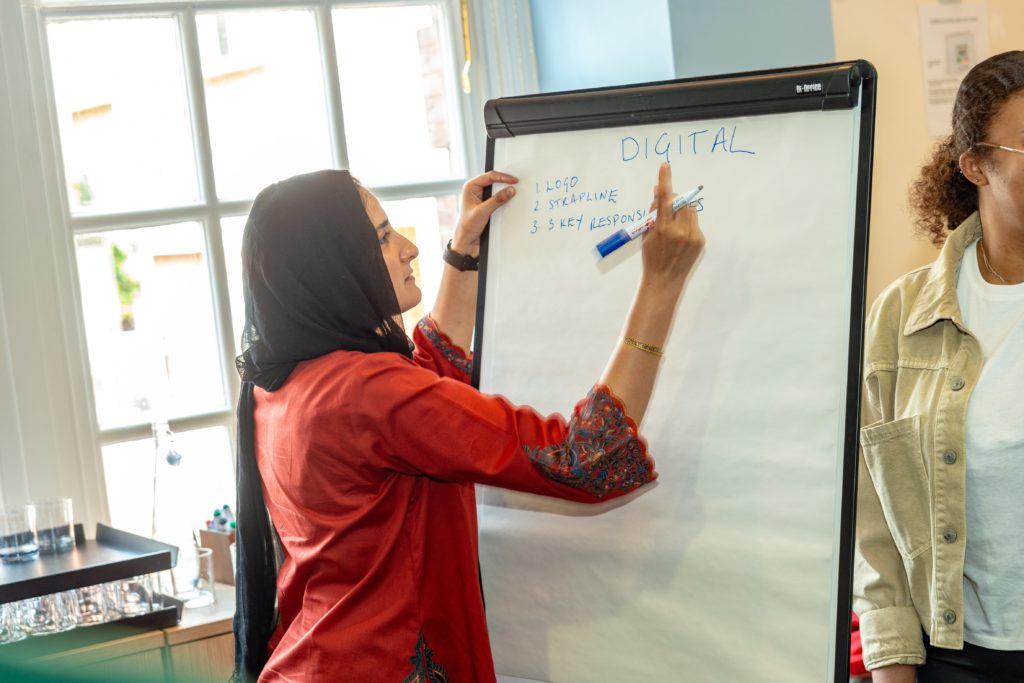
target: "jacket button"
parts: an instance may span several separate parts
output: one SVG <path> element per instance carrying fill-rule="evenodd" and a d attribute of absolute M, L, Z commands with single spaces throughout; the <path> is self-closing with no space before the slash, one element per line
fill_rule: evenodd
<path fill-rule="evenodd" d="M 955 463 L 957 459 L 957 454 L 955 450 L 950 449 L 943 452 L 943 460 L 947 465 L 951 465 Z"/>
<path fill-rule="evenodd" d="M 956 613 L 952 610 L 945 610 L 943 613 L 943 619 L 945 623 L 951 625 L 955 623 L 957 618 Z"/>
<path fill-rule="evenodd" d="M 956 531 L 952 528 L 948 528 L 944 530 L 942 537 L 946 543 L 952 543 L 956 541 L 958 536 Z"/>
<path fill-rule="evenodd" d="M 954 391 L 958 391 L 962 389 L 965 385 L 965 380 L 961 377 L 956 377 L 951 380 L 950 384 L 950 388 Z"/>

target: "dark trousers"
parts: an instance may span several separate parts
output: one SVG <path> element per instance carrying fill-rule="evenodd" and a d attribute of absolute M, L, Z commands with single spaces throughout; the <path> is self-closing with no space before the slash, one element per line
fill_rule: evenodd
<path fill-rule="evenodd" d="M 963 650 L 953 650 L 933 647 L 925 636 L 926 664 L 918 668 L 917 683 L 1024 683 L 1024 651 L 1003 651 L 993 650 L 966 643 Z"/>

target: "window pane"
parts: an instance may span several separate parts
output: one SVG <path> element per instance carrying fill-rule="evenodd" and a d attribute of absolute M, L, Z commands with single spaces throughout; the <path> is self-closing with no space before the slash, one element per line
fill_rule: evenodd
<path fill-rule="evenodd" d="M 197 22 L 217 190 L 221 198 L 251 198 L 266 185 L 289 176 L 333 166 L 316 26 L 312 13 L 305 11 L 258 11 L 199 15 Z"/>
<path fill-rule="evenodd" d="M 154 439 L 148 438 L 105 446 L 102 450 L 106 487 L 112 526 L 145 536 L 151 535 L 176 545 L 188 544 L 193 530 L 204 526 L 214 509 L 226 504 L 235 509 L 235 496 L 231 446 L 226 427 L 217 427 L 174 434 L 173 448 L 181 457 L 177 465 L 171 465 L 165 453 L 156 454 Z M 152 535 L 154 518 L 153 512 L 154 492 L 156 503 L 156 533 Z"/>
<path fill-rule="evenodd" d="M 195 203 L 199 194 L 177 23 L 168 17 L 131 19 L 55 22 L 48 25 L 53 81 L 71 213 L 109 212 Z"/>
<path fill-rule="evenodd" d="M 240 356 L 241 352 L 240 340 L 244 324 L 245 315 L 242 284 L 241 242 L 247 218 L 245 215 L 222 219 L 221 224 L 222 236 L 229 290 L 235 354 Z"/>
<path fill-rule="evenodd" d="M 427 5 L 376 8 L 338 9 L 333 14 L 341 84 L 349 164 L 354 173 L 366 184 L 394 184 L 460 176 L 464 174 L 459 141 L 461 134 L 452 84 L 456 81 L 439 7 Z"/>
<path fill-rule="evenodd" d="M 196 222 L 168 226 L 96 233 L 75 237 L 84 316 L 99 424 L 103 428 L 153 421 L 153 415 L 175 416 L 221 409 L 226 405 L 207 262 L 202 229 Z"/>
<path fill-rule="evenodd" d="M 432 308 L 438 292 L 443 266 L 441 255 L 443 247 L 451 237 L 457 215 L 456 195 L 381 202 L 392 225 L 402 234 L 414 242 L 419 250 L 419 256 L 412 264 L 417 282 L 423 294 L 422 304 L 404 314 L 403 320 L 409 333 L 421 317 Z"/>

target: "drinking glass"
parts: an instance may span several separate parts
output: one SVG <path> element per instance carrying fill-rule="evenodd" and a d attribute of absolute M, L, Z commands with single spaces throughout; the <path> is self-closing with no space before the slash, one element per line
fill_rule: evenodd
<path fill-rule="evenodd" d="M 124 614 L 124 597 L 122 590 L 121 582 L 109 582 L 102 585 L 108 603 L 109 619 L 114 620 L 120 619 Z"/>
<path fill-rule="evenodd" d="M 59 596 L 55 595 L 43 595 L 14 603 L 18 612 L 18 620 L 22 626 L 22 630 L 31 636 L 40 636 L 44 634 L 67 630 L 68 618 Z"/>
<path fill-rule="evenodd" d="M 75 541 L 73 525 L 73 513 L 72 502 L 70 498 L 61 498 L 54 500 L 46 501 L 36 504 L 38 547 L 41 554 L 49 554 L 67 552 L 75 548 Z"/>
<path fill-rule="evenodd" d="M 80 618 L 80 613 L 76 590 L 70 590 L 57 593 L 58 610 L 60 621 L 61 630 L 63 631 L 72 629 L 78 626 Z"/>
<path fill-rule="evenodd" d="M 153 579 L 151 575 L 141 575 L 119 582 L 122 602 L 121 611 L 125 616 L 134 616 L 149 613 L 153 608 Z"/>
<path fill-rule="evenodd" d="M 77 589 L 76 594 L 79 617 L 79 624 L 84 626 L 100 624 L 120 618 L 121 614 L 120 585 L 115 591 L 107 584 L 99 584 Z"/>
<path fill-rule="evenodd" d="M 36 532 L 36 511 L 34 505 L 26 505 L 22 507 L 0 511 L 0 560 L 7 563 L 23 562 L 33 560 L 39 555 L 39 549 Z"/>
<path fill-rule="evenodd" d="M 194 549 L 194 553 L 179 553 L 177 565 L 172 569 L 172 575 L 175 597 L 184 602 L 185 607 L 189 608 L 202 607 L 213 604 L 216 600 L 215 594 L 213 564 L 213 551 L 209 548 L 198 547 Z"/>
<path fill-rule="evenodd" d="M 173 598 L 175 594 L 174 588 L 175 584 L 172 570 L 168 569 L 159 572 L 152 575 L 153 597 L 153 606 L 154 610 L 161 609 L 174 604 L 164 598 L 167 597 Z"/>
<path fill-rule="evenodd" d="M 16 603 L 9 603 L 5 604 L 0 604 L 0 645 L 25 639 L 26 635 L 21 628 L 15 607 Z"/>

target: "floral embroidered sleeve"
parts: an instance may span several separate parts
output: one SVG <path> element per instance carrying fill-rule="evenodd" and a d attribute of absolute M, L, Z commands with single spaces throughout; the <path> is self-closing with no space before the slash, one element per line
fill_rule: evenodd
<path fill-rule="evenodd" d="M 653 460 L 647 455 L 646 446 L 638 434 L 635 422 L 625 414 L 623 405 L 604 385 L 598 385 L 576 406 L 568 426 L 568 434 L 563 442 L 541 448 L 526 446 L 524 450 L 536 469 L 545 476 L 555 481 L 578 489 L 600 499 L 611 493 L 625 493 L 656 478 Z"/>
<path fill-rule="evenodd" d="M 453 343 L 437 326 L 434 320 L 429 315 L 423 317 L 417 324 L 413 337 L 415 347 L 414 360 L 419 366 L 432 370 L 442 377 L 447 377 L 468 383 L 471 381 L 473 365 L 472 355 Z"/>

